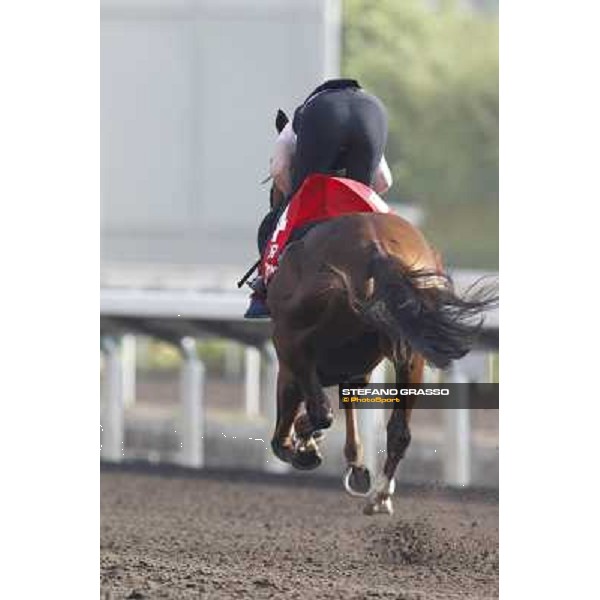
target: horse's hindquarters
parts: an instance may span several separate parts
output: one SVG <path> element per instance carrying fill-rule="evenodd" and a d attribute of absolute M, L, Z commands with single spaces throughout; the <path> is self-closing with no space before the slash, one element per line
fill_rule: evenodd
<path fill-rule="evenodd" d="M 360 378 L 371 372 L 380 361 L 382 356 L 380 335 L 373 331 L 368 331 L 360 335 L 352 338 L 339 345 L 332 345 L 327 347 L 319 348 L 317 354 L 317 370 L 322 386 L 330 386 Z"/>

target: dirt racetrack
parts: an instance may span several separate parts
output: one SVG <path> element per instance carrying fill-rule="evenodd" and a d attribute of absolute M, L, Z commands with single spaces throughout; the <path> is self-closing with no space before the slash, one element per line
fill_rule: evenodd
<path fill-rule="evenodd" d="M 108 468 L 101 469 L 101 599 L 201 598 L 222 600 L 239 598 L 358 599 L 385 598 L 403 600 L 489 599 L 498 597 L 498 500 L 496 492 L 453 491 L 438 487 L 418 488 L 399 486 L 394 497 L 394 516 L 363 516 L 361 501 L 347 496 L 340 485 L 319 479 L 312 475 L 287 477 L 211 472 L 192 473 L 174 469 Z"/>

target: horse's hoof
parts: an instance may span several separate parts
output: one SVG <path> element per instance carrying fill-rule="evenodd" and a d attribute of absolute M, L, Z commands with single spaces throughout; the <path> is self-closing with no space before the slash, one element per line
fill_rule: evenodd
<path fill-rule="evenodd" d="M 324 431 L 320 430 L 316 430 L 312 435 L 313 438 L 316 443 L 319 444 L 323 442 L 326 436 Z"/>
<path fill-rule="evenodd" d="M 314 415 L 309 415 L 312 426 L 313 432 L 330 428 L 333 423 L 334 418 L 332 409 L 329 409 L 325 411 L 321 411 L 320 414 Z"/>
<path fill-rule="evenodd" d="M 293 459 L 294 453 L 293 448 L 281 445 L 278 440 L 271 440 L 271 447 L 274 455 L 282 461 L 287 463 L 291 463 Z"/>
<path fill-rule="evenodd" d="M 351 466 L 346 473 L 343 480 L 345 489 L 349 495 L 356 497 L 363 497 L 367 496 L 371 488 L 371 479 L 369 470 L 364 466 Z"/>
<path fill-rule="evenodd" d="M 393 507 L 391 498 L 387 497 L 386 499 L 381 499 L 373 502 L 369 502 L 363 509 L 363 513 L 370 516 L 378 514 L 391 515 L 393 514 Z"/>
<path fill-rule="evenodd" d="M 308 438 L 313 431 L 313 427 L 312 423 L 309 418 L 308 414 L 304 413 L 296 418 L 294 425 L 294 429 L 297 437 L 302 438 Z"/>
<path fill-rule="evenodd" d="M 322 462 L 322 457 L 316 445 L 316 444 L 305 447 L 297 449 L 292 458 L 291 463 L 293 467 L 299 470 L 312 470 L 320 466 Z"/>

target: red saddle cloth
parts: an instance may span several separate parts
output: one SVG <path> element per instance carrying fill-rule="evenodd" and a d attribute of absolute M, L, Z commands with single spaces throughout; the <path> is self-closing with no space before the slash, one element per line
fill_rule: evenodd
<path fill-rule="evenodd" d="M 384 200 L 371 188 L 355 180 L 314 173 L 308 177 L 294 196 L 279 219 L 277 226 L 265 249 L 259 271 L 264 281 L 268 282 L 277 269 L 279 258 L 293 231 L 312 222 L 328 220 L 345 214 L 371 212 L 389 213 L 391 210 Z"/>

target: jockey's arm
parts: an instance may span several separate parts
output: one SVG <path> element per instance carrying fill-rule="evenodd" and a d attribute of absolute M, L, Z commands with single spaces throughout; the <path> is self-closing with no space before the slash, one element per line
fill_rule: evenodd
<path fill-rule="evenodd" d="M 277 138 L 275 145 L 273 156 L 270 163 L 270 173 L 273 178 L 275 184 L 280 191 L 287 195 L 291 192 L 292 185 L 291 180 L 291 166 L 296 146 L 296 135 L 293 130 L 291 122 L 288 122 Z"/>
<path fill-rule="evenodd" d="M 375 173 L 373 185 L 373 189 L 379 194 L 383 194 L 391 187 L 392 183 L 392 175 L 384 155 L 383 154 L 381 160 L 377 168 Z"/>

